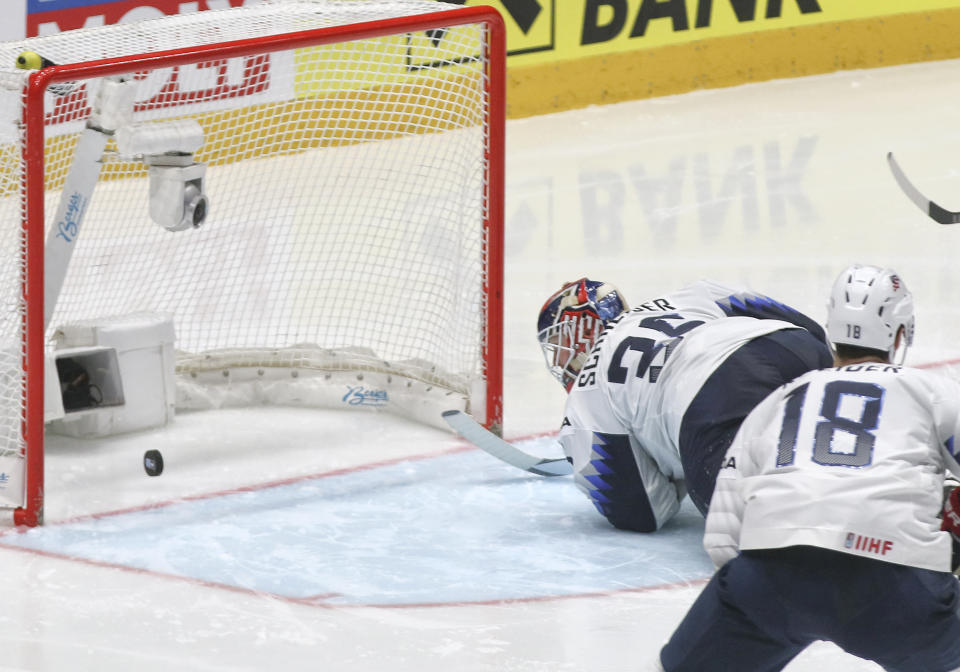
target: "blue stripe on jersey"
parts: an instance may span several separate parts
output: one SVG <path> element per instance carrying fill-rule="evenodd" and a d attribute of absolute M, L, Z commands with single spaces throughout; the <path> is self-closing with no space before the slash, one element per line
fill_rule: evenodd
<path fill-rule="evenodd" d="M 763 319 L 769 319 L 772 314 L 794 315 L 801 314 L 797 310 L 764 295 L 731 295 L 725 299 L 719 300 L 715 303 L 729 316 L 738 315 L 756 317 Z"/>
<path fill-rule="evenodd" d="M 821 340 L 827 340 L 823 329 L 818 323 L 799 311 L 768 296 L 752 294 L 742 294 L 729 296 L 714 303 L 728 316 L 743 316 L 758 319 L 775 319 L 785 321 L 807 330 Z"/>
<path fill-rule="evenodd" d="M 600 511 L 605 514 L 605 508 L 601 505 L 611 504 L 612 500 L 601 491 L 597 490 L 591 490 L 589 494 L 596 508 Z"/>
<path fill-rule="evenodd" d="M 610 475 L 614 473 L 613 469 L 603 460 L 591 460 L 590 464 L 596 469 L 598 473 L 603 474 Z"/>
<path fill-rule="evenodd" d="M 611 485 L 599 475 L 585 475 L 584 478 L 595 487 L 591 489 L 591 496 L 593 496 L 595 492 L 600 492 L 611 489 Z M 612 473 L 612 470 L 607 469 L 608 473 Z"/>
<path fill-rule="evenodd" d="M 585 471 L 594 473 L 580 473 L 581 484 L 586 484 L 588 494 L 597 510 L 618 528 L 647 532 L 656 530 L 656 520 L 627 435 L 594 432 L 591 450 L 590 468 Z"/>

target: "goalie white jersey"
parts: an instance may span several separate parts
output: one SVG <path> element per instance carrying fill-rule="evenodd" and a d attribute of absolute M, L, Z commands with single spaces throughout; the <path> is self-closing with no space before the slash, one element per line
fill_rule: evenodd
<path fill-rule="evenodd" d="M 955 438 L 960 430 L 960 384 L 929 372 L 885 364 L 865 363 L 808 373 L 770 395 L 749 414 L 728 452 L 717 481 L 707 520 L 704 545 L 718 567 L 742 550 L 808 545 L 936 571 L 950 571 L 950 534 L 940 531 L 940 513 L 945 469 L 960 477 Z"/>
<path fill-rule="evenodd" d="M 685 412 L 702 385 L 730 354 L 755 337 L 783 329 L 796 329 L 798 325 L 784 320 L 795 319 L 814 331 L 818 329 L 805 316 L 766 297 L 703 280 L 677 292 L 639 305 L 611 322 L 596 343 L 569 394 L 560 439 L 565 453 L 572 460 L 576 484 L 593 502 L 616 525 L 605 505 L 605 490 L 612 490 L 611 479 L 617 478 L 616 470 L 640 471 L 635 496 L 649 501 L 649 520 L 642 526 L 646 532 L 657 529 L 676 513 L 686 492 L 677 435 Z"/>

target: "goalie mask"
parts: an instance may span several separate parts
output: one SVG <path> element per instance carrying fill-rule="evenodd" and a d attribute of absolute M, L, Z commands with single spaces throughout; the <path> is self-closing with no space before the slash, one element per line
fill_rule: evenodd
<path fill-rule="evenodd" d="M 569 392 L 592 347 L 608 322 L 628 310 L 627 304 L 615 287 L 606 283 L 582 278 L 566 284 L 546 301 L 541 309 L 538 320 L 538 337 L 549 371 Z"/>
<path fill-rule="evenodd" d="M 871 266 L 853 265 L 840 274 L 834 284 L 828 305 L 827 330 L 830 341 L 835 344 L 844 344 L 877 350 L 887 353 L 889 360 L 893 363 L 897 349 L 897 335 L 902 331 L 903 335 L 900 362 L 904 360 L 907 349 L 913 342 L 915 324 L 912 295 L 893 269 Z"/>

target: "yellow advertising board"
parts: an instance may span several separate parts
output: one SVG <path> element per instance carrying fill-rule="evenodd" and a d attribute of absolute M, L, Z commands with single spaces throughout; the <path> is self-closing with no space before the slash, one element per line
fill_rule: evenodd
<path fill-rule="evenodd" d="M 508 116 L 517 117 L 592 104 L 660 95 L 775 78 L 947 58 L 960 57 L 960 0 L 458 0 L 457 4 L 494 6 L 503 16 L 507 27 L 509 87 Z"/>
<path fill-rule="evenodd" d="M 467 0 L 460 4 L 493 6 L 499 10 L 506 22 L 511 63 L 524 65 L 688 43 L 694 41 L 769 31 L 945 9 L 958 8 L 958 0 L 786 0 Z"/>

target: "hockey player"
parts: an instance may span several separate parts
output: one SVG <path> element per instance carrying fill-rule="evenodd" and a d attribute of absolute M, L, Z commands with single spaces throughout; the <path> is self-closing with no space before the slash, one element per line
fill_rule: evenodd
<path fill-rule="evenodd" d="M 614 286 L 584 278 L 567 284 L 545 302 L 538 320 L 538 336 L 550 369 L 569 393 L 559 439 L 573 466 L 575 482 L 605 517 L 617 528 L 646 532 L 655 531 L 675 515 L 686 492 L 701 512 L 705 514 L 722 458 L 745 415 L 773 389 L 803 373 L 833 363 L 823 329 L 807 316 L 767 297 L 705 280 L 629 309 Z"/>
<path fill-rule="evenodd" d="M 960 669 L 960 588 L 951 568 L 951 531 L 960 531 L 956 493 L 949 497 L 945 516 L 939 519 L 945 470 L 960 475 L 955 438 L 960 432 L 960 384 L 932 373 L 893 365 L 895 351 L 911 344 L 914 327 L 912 298 L 901 279 L 890 269 L 853 266 L 837 277 L 828 306 L 827 331 L 837 350 L 837 367 L 809 373 L 775 391 L 749 414 L 726 456 L 709 509 L 704 544 L 718 569 L 659 656 L 666 672 L 746 670 L 764 672 L 780 670 L 814 640 L 829 640 L 855 656 L 874 661 L 887 670 L 937 672 Z"/>

